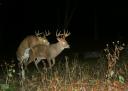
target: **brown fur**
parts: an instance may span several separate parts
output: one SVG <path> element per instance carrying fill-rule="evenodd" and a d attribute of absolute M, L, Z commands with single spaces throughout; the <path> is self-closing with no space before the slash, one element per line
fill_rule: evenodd
<path fill-rule="evenodd" d="M 22 57 L 24 55 L 25 49 L 35 47 L 33 46 L 41 44 L 48 45 L 49 42 L 48 42 L 46 38 L 34 36 L 35 35 L 29 35 L 31 36 L 27 36 L 20 44 L 18 48 L 16 53 L 17 57 L 18 60 L 22 63 L 23 60 Z M 44 40 L 45 38 L 46 42 L 45 44 L 43 40 Z"/>

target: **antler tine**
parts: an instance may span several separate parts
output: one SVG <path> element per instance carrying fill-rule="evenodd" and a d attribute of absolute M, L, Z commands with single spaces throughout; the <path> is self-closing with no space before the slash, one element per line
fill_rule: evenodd
<path fill-rule="evenodd" d="M 38 38 L 42 33 L 39 32 L 39 29 L 37 33 L 35 30 L 35 34 Z"/>
<path fill-rule="evenodd" d="M 39 30 L 36 32 L 35 30 L 35 35 L 38 36 L 39 34 Z"/>
<path fill-rule="evenodd" d="M 35 34 L 37 37 L 37 32 L 35 30 Z"/>
<path fill-rule="evenodd" d="M 69 36 L 69 35 L 72 33 L 68 32 L 68 29 L 66 33 L 64 29 L 64 36 L 65 38 Z"/>
<path fill-rule="evenodd" d="M 51 34 L 48 29 L 48 33 L 45 29 L 45 34 L 43 35 L 48 36 Z"/>
<path fill-rule="evenodd" d="M 62 35 L 61 32 L 60 30 L 58 34 L 57 31 L 58 33 L 58 28 L 56 32 L 56 37 L 58 37 Z"/>

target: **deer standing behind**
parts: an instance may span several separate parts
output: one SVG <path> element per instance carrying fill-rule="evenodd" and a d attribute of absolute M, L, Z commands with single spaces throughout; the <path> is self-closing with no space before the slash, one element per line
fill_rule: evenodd
<path fill-rule="evenodd" d="M 47 59 L 50 69 L 55 63 L 55 58 L 66 48 L 70 48 L 69 44 L 68 43 L 65 39 L 66 37 L 70 35 L 70 33 L 68 32 L 63 31 L 65 32 L 62 34 L 56 32 L 56 36 L 58 41 L 57 43 L 50 44 L 49 46 L 43 45 L 37 45 L 31 48 L 29 52 L 30 56 L 29 55 L 29 60 L 27 65 L 34 61 L 35 64 L 37 69 L 38 69 L 39 72 L 38 63 L 43 59 Z M 53 62 L 53 64 L 51 64 L 51 59 Z"/>
<path fill-rule="evenodd" d="M 18 48 L 17 49 L 16 54 L 18 62 L 19 60 L 19 65 L 24 65 L 22 64 L 26 65 L 27 60 L 28 62 L 30 48 L 34 47 L 35 46 L 40 44 L 41 45 L 49 45 L 49 42 L 46 37 L 47 36 L 51 35 L 50 34 L 49 30 L 47 33 L 45 30 L 45 32 L 42 37 L 41 34 L 43 33 L 39 33 L 39 30 L 37 34 L 35 31 L 35 35 L 30 35 L 25 38 L 24 39 L 20 44 Z"/>

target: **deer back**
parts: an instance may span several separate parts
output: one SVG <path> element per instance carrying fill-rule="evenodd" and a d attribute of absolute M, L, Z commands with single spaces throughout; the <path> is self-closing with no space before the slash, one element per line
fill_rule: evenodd
<path fill-rule="evenodd" d="M 21 58 L 24 54 L 24 53 L 27 48 L 31 48 L 35 46 L 40 44 L 43 45 L 49 45 L 49 43 L 47 39 L 42 37 L 39 37 L 31 35 L 29 36 L 27 36 L 20 44 L 18 48 L 16 53 L 18 61 L 19 60 L 23 60 Z"/>

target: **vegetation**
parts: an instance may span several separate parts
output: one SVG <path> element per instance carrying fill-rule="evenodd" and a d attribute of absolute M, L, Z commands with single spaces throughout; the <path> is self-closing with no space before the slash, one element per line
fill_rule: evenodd
<path fill-rule="evenodd" d="M 127 46 L 124 46 L 124 44 L 120 44 L 118 40 L 115 44 L 115 42 L 109 45 L 107 44 L 105 49 L 101 56 L 97 59 L 81 59 L 77 55 L 71 58 L 67 56 L 66 55 L 64 60 L 57 60 L 55 66 L 48 70 L 46 66 L 42 67 L 41 65 L 40 68 L 42 68 L 41 73 L 39 73 L 31 68 L 33 70 L 25 71 L 24 69 L 18 70 L 16 69 L 18 68 L 13 62 L 9 64 L 10 63 L 5 63 L 1 65 L 2 76 L 1 74 L 0 77 L 0 91 L 128 91 L 128 61 L 127 63 L 128 58 L 127 54 L 128 50 L 127 51 Z M 92 61 L 92 60 L 93 60 L 93 64 Z"/>

